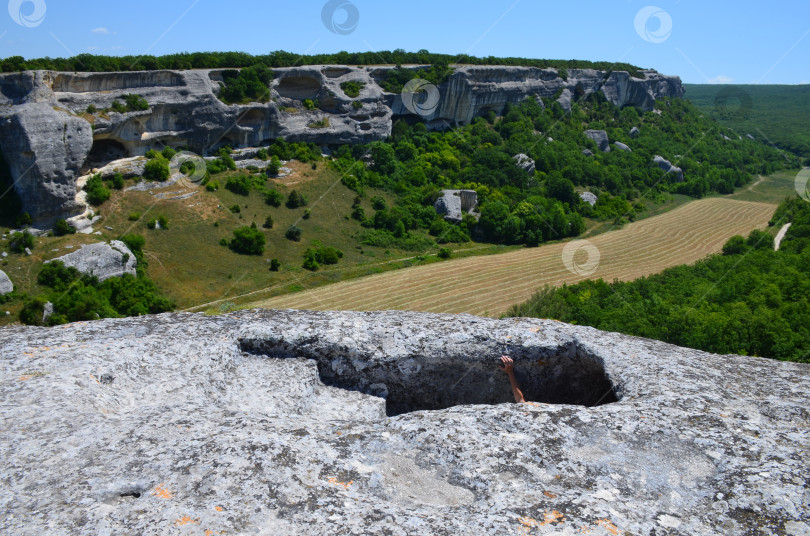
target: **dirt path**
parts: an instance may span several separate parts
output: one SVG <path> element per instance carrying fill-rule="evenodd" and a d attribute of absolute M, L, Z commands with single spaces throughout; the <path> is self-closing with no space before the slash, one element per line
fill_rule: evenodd
<path fill-rule="evenodd" d="M 792 223 L 786 223 L 779 231 L 776 236 L 774 242 L 774 246 L 775 252 L 779 250 L 781 243 L 787 231 L 790 227 Z"/>
<path fill-rule="evenodd" d="M 746 188 L 749 192 L 754 190 L 752 189 L 761 183 L 767 179 L 759 174 L 758 179 L 758 180 L 753 183 Z"/>
<path fill-rule="evenodd" d="M 619 230 L 607 232 L 590 238 L 587 242 L 597 249 L 600 257 L 598 264 L 592 272 L 569 270 L 563 259 L 566 243 L 549 244 L 538 248 L 526 248 L 502 254 L 471 257 L 377 274 L 252 303 L 250 307 L 353 310 L 375 310 L 392 309 L 499 316 L 512 305 L 524 301 L 543 286 L 575 283 L 587 278 L 630 280 L 661 271 L 670 266 L 694 262 L 710 254 L 719 252 L 727 239 L 735 234 L 746 235 L 755 228 L 765 229 L 776 205 L 719 198 L 710 198 L 692 202 L 660 215 L 634 222 Z M 585 249 L 573 255 L 573 259 L 581 268 L 592 261 Z"/>

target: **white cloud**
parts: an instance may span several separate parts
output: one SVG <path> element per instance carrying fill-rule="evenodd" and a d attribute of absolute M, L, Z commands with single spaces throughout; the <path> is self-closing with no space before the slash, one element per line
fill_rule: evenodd
<path fill-rule="evenodd" d="M 804 85 L 810 84 L 810 80 L 804 80 L 802 81 L 801 81 L 797 84 Z"/>
<path fill-rule="evenodd" d="M 720 75 L 708 81 L 708 82 L 712 84 L 729 84 L 733 82 L 733 79 L 724 75 Z"/>
<path fill-rule="evenodd" d="M 99 47 L 97 46 L 88 46 L 87 49 L 89 51 L 94 51 L 99 50 Z"/>
<path fill-rule="evenodd" d="M 97 34 L 107 35 L 111 33 L 109 31 L 107 28 L 103 27 L 99 27 L 91 30 L 92 33 Z"/>

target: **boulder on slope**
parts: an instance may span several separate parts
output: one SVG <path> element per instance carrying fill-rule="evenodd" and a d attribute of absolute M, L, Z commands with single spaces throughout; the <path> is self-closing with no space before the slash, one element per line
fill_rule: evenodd
<path fill-rule="evenodd" d="M 103 242 L 88 245 L 84 245 L 78 250 L 47 262 L 61 261 L 68 267 L 74 267 L 81 273 L 94 276 L 103 281 L 111 277 L 119 277 L 126 273 L 136 276 L 136 268 L 137 262 L 135 257 L 126 245 L 120 241 L 114 240 L 109 243 Z"/>
<path fill-rule="evenodd" d="M 591 129 L 584 132 L 585 136 L 597 143 L 597 148 L 604 152 L 610 152 L 610 148 L 609 139 L 606 131 L 602 130 L 595 130 Z"/>

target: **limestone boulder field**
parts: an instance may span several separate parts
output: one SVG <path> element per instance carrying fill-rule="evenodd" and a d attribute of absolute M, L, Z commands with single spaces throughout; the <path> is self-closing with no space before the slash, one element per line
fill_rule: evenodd
<path fill-rule="evenodd" d="M 243 534 L 247 535 L 338 534 L 568 534 L 621 535 L 807 534 L 810 524 L 808 469 L 810 365 L 710 353 L 548 320 L 486 318 L 401 312 L 320 312 L 255 310 L 216 316 L 174 314 L 78 323 L 51 328 L 13 326 L 0 329 L 0 479 L 0 534 Z M 506 376 L 495 366 L 503 353 L 514 357 L 517 376 L 530 403 L 515 405 Z"/>

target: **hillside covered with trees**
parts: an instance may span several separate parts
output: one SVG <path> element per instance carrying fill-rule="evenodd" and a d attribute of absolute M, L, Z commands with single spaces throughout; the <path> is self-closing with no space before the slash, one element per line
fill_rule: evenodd
<path fill-rule="evenodd" d="M 528 301 L 512 308 L 507 315 L 547 318 L 650 338 L 717 353 L 743 354 L 810 363 L 810 203 L 795 196 L 784 201 L 775 212 L 771 223 L 776 227 L 792 223 L 778 251 L 774 251 L 774 241 L 771 233 L 755 230 L 748 237 L 734 236 L 725 244 L 722 254 L 712 256 L 693 265 L 670 268 L 661 273 L 629 282 L 584 281 L 574 285 L 543 289 Z"/>

